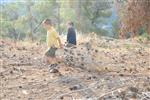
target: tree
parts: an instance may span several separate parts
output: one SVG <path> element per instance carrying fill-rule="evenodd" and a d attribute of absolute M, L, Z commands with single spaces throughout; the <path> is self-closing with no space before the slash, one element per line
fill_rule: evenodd
<path fill-rule="evenodd" d="M 3 36 L 7 36 L 12 38 L 17 39 L 17 34 L 18 36 L 16 29 L 13 25 L 14 25 L 16 20 L 18 19 L 19 15 L 17 8 L 18 10 L 18 5 L 16 4 L 12 5 L 10 4 L 3 4 L 5 5 L 1 4 L 2 10 L 1 15 L 2 13 L 1 18 L 1 26 L 2 24 L 1 28 L 3 29 L 1 29 L 3 33 L 0 34 Z"/>
<path fill-rule="evenodd" d="M 96 32 L 102 32 L 100 31 L 104 30 L 97 26 L 101 23 L 105 23 L 105 18 L 109 18 L 110 17 L 112 13 L 111 12 L 112 4 L 111 0 L 110 2 L 103 0 L 86 0 L 83 4 L 83 8 L 84 12 L 83 12 L 87 18 L 90 22 L 90 24 L 94 27 L 91 27 L 93 31 L 96 30 L 94 31 L 99 30 Z"/>
<path fill-rule="evenodd" d="M 106 19 L 110 17 L 111 13 L 111 4 L 109 0 L 109 2 L 104 0 L 48 0 L 44 1 L 38 0 L 32 0 L 28 1 L 20 2 L 22 0 L 18 0 L 18 2 L 15 2 L 14 1 L 2 4 L 1 3 L 2 9 L 1 18 L 3 24 L 1 24 L 3 28 L 2 31 L 3 36 L 13 36 L 13 38 L 23 39 L 25 38 L 29 38 L 32 40 L 36 38 L 40 39 L 42 37 L 42 40 L 44 40 L 43 38 L 45 38 L 46 34 L 45 30 L 40 26 L 40 24 L 44 19 L 49 18 L 53 20 L 54 26 L 59 33 L 65 33 L 67 28 L 66 27 L 66 22 L 70 20 L 74 22 L 76 28 L 79 32 L 86 33 L 93 32 L 100 33 L 104 35 L 108 35 L 105 33 L 108 33 L 107 30 L 101 28 L 102 24 L 106 24 L 107 20 Z M 35 32 L 35 29 L 38 25 L 39 26 L 36 30 Z"/>
<path fill-rule="evenodd" d="M 150 15 L 149 17 L 150 13 L 150 4 L 149 0 L 144 0 L 140 1 L 136 0 L 127 0 L 123 5 L 123 9 L 119 10 L 120 18 L 121 24 L 122 22 L 122 27 L 120 29 L 120 33 L 123 37 L 124 36 L 128 33 L 130 32 L 131 33 L 131 37 L 134 37 L 138 35 L 139 31 L 140 28 L 142 27 L 146 27 L 145 30 L 149 35 L 150 33 Z"/>
<path fill-rule="evenodd" d="M 119 36 L 118 37 L 119 29 L 119 21 L 118 20 L 114 20 L 112 23 L 112 30 L 113 36 L 114 38 L 118 38 Z"/>
<path fill-rule="evenodd" d="M 28 38 L 31 38 L 32 42 L 33 40 L 33 17 L 32 10 L 31 9 L 34 4 L 33 2 L 29 1 L 30 2 L 26 2 L 26 7 L 28 14 L 27 12 L 28 16 L 27 14 L 28 18 L 28 21 L 30 29 L 30 31 L 28 33 Z"/>

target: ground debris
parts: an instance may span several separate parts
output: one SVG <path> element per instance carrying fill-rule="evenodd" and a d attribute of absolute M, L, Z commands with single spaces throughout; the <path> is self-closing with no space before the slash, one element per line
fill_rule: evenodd
<path fill-rule="evenodd" d="M 0 58 L 1 65 L 0 68 L 0 91 L 0 100 L 60 100 L 58 99 L 65 100 L 75 99 L 92 100 L 129 100 L 133 99 L 138 100 L 150 100 L 150 70 L 149 61 L 150 53 L 149 51 L 150 45 L 145 45 L 138 43 L 133 43 L 129 40 L 118 40 L 110 38 L 102 37 L 95 42 L 92 40 L 81 43 L 76 47 L 68 48 L 64 47 L 64 50 L 60 49 L 57 53 L 57 56 L 64 56 L 64 62 L 56 63 L 49 65 L 44 65 L 42 62 L 42 56 L 46 46 L 39 45 L 30 43 L 30 45 L 25 45 L 22 43 L 16 47 L 14 45 L 12 42 L 5 40 L 1 41 L 0 49 L 2 54 Z"/>

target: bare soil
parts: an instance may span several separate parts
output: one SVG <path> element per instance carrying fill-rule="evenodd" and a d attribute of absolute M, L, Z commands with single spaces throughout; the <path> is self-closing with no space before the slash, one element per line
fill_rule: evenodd
<path fill-rule="evenodd" d="M 136 41 L 126 40 L 118 40 L 102 38 L 96 43 L 90 42 L 80 43 L 77 48 L 72 48 L 73 50 L 67 49 L 62 53 L 58 53 L 58 55 L 62 55 L 64 58 L 64 62 L 56 63 L 55 71 L 50 72 L 50 65 L 47 65 L 42 62 L 42 57 L 44 52 L 46 48 L 45 44 L 43 44 L 36 42 L 20 42 L 14 43 L 10 40 L 0 40 L 0 50 L 1 54 L 0 59 L 1 63 L 0 70 L 0 100 L 150 100 L 150 43 L 140 43 Z M 70 51 L 78 54 L 70 54 Z M 72 60 L 69 58 L 73 56 Z M 83 62 L 81 58 L 84 58 Z"/>

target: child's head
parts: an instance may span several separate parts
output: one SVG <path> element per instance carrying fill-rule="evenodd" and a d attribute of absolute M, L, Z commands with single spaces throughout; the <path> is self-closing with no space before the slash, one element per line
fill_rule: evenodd
<path fill-rule="evenodd" d="M 43 27 L 46 29 L 47 29 L 52 26 L 52 21 L 49 19 L 45 19 L 42 23 Z"/>
<path fill-rule="evenodd" d="M 71 21 L 70 21 L 67 23 L 68 27 L 73 27 L 74 25 L 75 24 Z"/>

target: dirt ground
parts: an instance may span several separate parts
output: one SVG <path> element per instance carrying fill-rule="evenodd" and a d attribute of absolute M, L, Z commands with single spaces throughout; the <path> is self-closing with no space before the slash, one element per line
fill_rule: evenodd
<path fill-rule="evenodd" d="M 68 60 L 69 58 L 65 52 L 64 56 L 65 62 L 57 63 L 57 67 L 54 72 L 50 72 L 50 65 L 47 65 L 42 62 L 42 57 L 44 52 L 46 48 L 45 44 L 43 44 L 36 42 L 32 43 L 28 42 L 19 42 L 15 44 L 10 40 L 0 40 L 0 50 L 1 54 L 0 59 L 1 63 L 0 70 L 0 100 L 150 100 L 150 43 L 145 43 L 133 42 L 130 40 L 118 40 L 103 38 L 101 38 L 98 42 L 91 45 L 88 43 L 83 43 L 79 44 L 80 49 L 75 48 L 74 52 L 78 51 L 83 55 L 76 54 L 77 58 L 84 58 L 85 60 L 78 59 Z M 83 48 L 87 48 L 87 50 Z"/>

